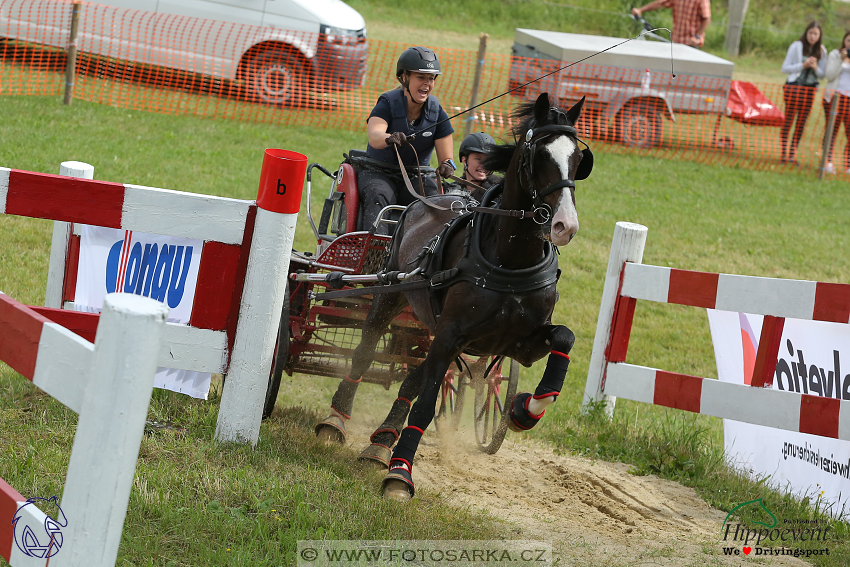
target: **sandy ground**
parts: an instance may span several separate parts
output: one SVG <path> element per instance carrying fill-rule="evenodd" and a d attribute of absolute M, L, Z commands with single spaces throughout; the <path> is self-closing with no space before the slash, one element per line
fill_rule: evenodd
<path fill-rule="evenodd" d="M 690 488 L 652 476 L 629 475 L 627 465 L 554 454 L 550 447 L 511 432 L 496 455 L 486 455 L 478 450 L 471 431 L 462 430 L 449 436 L 428 430 L 421 444 L 413 469 L 418 498 L 428 498 L 429 493 L 438 492 L 459 506 L 482 509 L 505 522 L 505 538 L 552 542 L 555 565 L 580 566 L 629 567 L 651 565 L 675 567 L 745 565 L 802 566 L 809 564 L 791 557 L 724 556 L 720 533 L 726 514 L 709 506 Z M 362 449 L 371 430 L 355 421 L 349 424 L 349 444 L 356 450 Z"/>

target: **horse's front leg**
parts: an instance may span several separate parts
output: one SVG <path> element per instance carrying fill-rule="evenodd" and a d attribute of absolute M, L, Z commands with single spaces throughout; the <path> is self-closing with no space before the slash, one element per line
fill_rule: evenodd
<path fill-rule="evenodd" d="M 531 352 L 542 349 L 549 350 L 549 357 L 542 377 L 534 393 L 521 393 L 516 395 L 512 401 L 509 428 L 514 431 L 523 431 L 533 428 L 542 417 L 547 407 L 556 401 L 558 395 L 562 389 L 569 365 L 569 354 L 575 342 L 575 336 L 570 329 L 562 325 L 551 325 L 543 328 L 527 340 L 525 346 Z"/>
<path fill-rule="evenodd" d="M 409 500 L 414 494 L 414 485 L 412 479 L 412 468 L 416 452 L 423 434 L 434 418 L 437 399 L 439 395 L 441 383 L 450 364 L 460 353 L 463 345 L 459 332 L 455 331 L 438 332 L 421 367 L 423 384 L 419 396 L 411 408 L 407 426 L 402 431 L 389 464 L 389 470 L 382 484 L 383 495 L 387 498 L 404 501 Z"/>
<path fill-rule="evenodd" d="M 346 437 L 345 422 L 350 419 L 353 412 L 353 403 L 359 383 L 373 361 L 378 341 L 385 332 L 389 324 L 403 309 L 406 301 L 401 293 L 376 295 L 369 313 L 362 327 L 361 341 L 353 353 L 352 366 L 349 372 L 341 381 L 332 399 L 331 412 L 327 417 L 316 425 L 315 430 L 317 436 L 328 441 L 344 444 Z"/>
<path fill-rule="evenodd" d="M 358 460 L 379 464 L 386 469 L 389 465 L 392 448 L 398 439 L 410 412 L 413 402 L 418 396 L 422 387 L 424 364 L 420 364 L 417 368 L 407 374 L 400 387 L 397 398 L 393 403 L 390 411 L 383 423 L 370 435 L 370 445 L 364 449 L 358 457 Z"/>

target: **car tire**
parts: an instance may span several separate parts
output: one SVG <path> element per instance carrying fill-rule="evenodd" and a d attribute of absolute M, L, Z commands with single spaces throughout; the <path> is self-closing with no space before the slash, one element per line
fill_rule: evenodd
<path fill-rule="evenodd" d="M 306 86 L 304 69 L 291 54 L 283 50 L 276 49 L 261 52 L 251 59 L 247 67 L 247 79 L 249 95 L 253 101 L 271 105 L 294 105 L 303 98 Z"/>
<path fill-rule="evenodd" d="M 642 102 L 636 102 L 628 105 L 619 112 L 616 118 L 616 129 L 620 142 L 627 146 L 641 148 L 652 148 L 660 143 L 662 135 L 662 123 L 661 114 L 655 104 Z"/>

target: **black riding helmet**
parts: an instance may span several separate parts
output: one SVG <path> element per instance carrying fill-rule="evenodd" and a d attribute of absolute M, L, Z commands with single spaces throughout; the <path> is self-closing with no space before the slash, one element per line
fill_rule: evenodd
<path fill-rule="evenodd" d="M 487 134 L 482 132 L 478 132 L 476 133 L 472 133 L 466 136 L 460 145 L 459 154 L 459 158 L 467 157 L 471 152 L 483 153 L 487 153 L 489 147 L 495 146 L 495 140 Z"/>
<path fill-rule="evenodd" d="M 426 73 L 438 75 L 441 74 L 441 68 L 439 60 L 434 51 L 428 48 L 419 46 L 415 46 L 406 49 L 400 56 L 397 63 L 396 77 L 400 80 L 404 71 Z"/>

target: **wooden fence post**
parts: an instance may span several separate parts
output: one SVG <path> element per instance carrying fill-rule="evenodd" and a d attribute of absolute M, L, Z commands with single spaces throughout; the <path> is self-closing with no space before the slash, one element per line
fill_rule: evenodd
<path fill-rule="evenodd" d="M 749 0 L 729 0 L 728 13 L 728 23 L 724 46 L 727 53 L 732 56 L 738 56 L 740 51 L 740 43 L 742 35 L 743 25 L 748 8 Z"/>
<path fill-rule="evenodd" d="M 828 161 L 828 157 L 832 147 L 833 139 L 832 134 L 836 119 L 839 100 L 839 93 L 835 90 L 832 95 L 831 102 L 829 109 L 829 113 L 822 146 L 822 154 L 820 166 L 818 172 L 818 178 L 823 179 L 825 171 L 825 166 Z"/>
<path fill-rule="evenodd" d="M 54 221 L 53 234 L 50 252 L 50 257 L 45 298 L 45 307 L 56 308 L 63 308 L 62 301 L 65 280 L 65 271 L 69 240 L 71 229 L 71 223 L 62 221 Z M 94 167 L 86 163 L 74 161 L 67 161 L 60 164 L 60 175 L 88 179 L 93 179 Z"/>
<path fill-rule="evenodd" d="M 76 0 L 72 5 L 71 25 L 70 32 L 66 63 L 64 105 L 70 105 L 72 100 L 74 87 L 76 62 L 77 56 L 77 48 L 76 44 L 81 6 L 80 0 Z"/>
<path fill-rule="evenodd" d="M 617 222 L 615 228 L 602 296 L 594 342 L 588 369 L 588 376 L 584 398 L 582 404 L 583 411 L 587 411 L 589 403 L 605 401 L 606 405 L 605 410 L 609 417 L 613 417 L 616 397 L 604 395 L 602 390 L 607 364 L 606 352 L 610 336 L 618 296 L 622 270 L 625 262 L 641 263 L 648 231 L 647 227 L 637 224 L 625 222 Z"/>
<path fill-rule="evenodd" d="M 477 104 L 477 100 L 485 59 L 488 38 L 489 34 L 483 33 L 480 36 L 478 53 L 476 63 L 476 68 L 469 107 L 472 108 Z M 473 111 L 465 120 L 466 124 L 465 137 L 473 132 L 475 125 L 476 115 Z"/>

